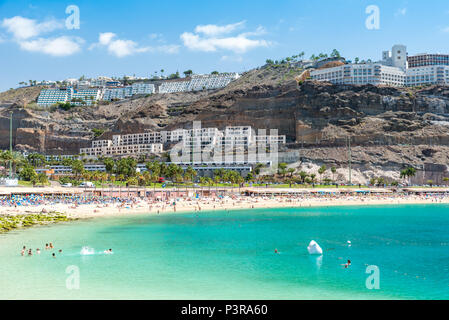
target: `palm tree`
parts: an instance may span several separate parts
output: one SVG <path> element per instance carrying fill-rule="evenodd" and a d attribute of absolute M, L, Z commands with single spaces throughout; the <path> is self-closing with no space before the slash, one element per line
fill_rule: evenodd
<path fill-rule="evenodd" d="M 400 171 L 400 178 L 406 179 L 407 177 L 408 181 L 408 184 L 411 184 L 411 177 L 414 177 L 416 174 L 416 169 L 412 167 L 410 167 L 406 169 Z"/>
<path fill-rule="evenodd" d="M 335 181 L 335 174 L 337 170 L 335 166 L 332 166 L 331 169 L 332 175 L 332 179 L 334 183 Z"/>
<path fill-rule="evenodd" d="M 305 171 L 301 171 L 300 170 L 299 175 L 301 179 L 301 183 L 304 184 L 308 175 Z"/>
<path fill-rule="evenodd" d="M 318 173 L 320 176 L 320 183 L 322 183 L 322 176 L 325 172 L 327 169 L 325 165 L 323 165 L 319 168 Z"/>

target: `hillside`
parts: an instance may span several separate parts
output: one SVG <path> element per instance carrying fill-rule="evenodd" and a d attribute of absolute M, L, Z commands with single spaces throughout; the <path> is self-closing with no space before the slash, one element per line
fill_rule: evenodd
<path fill-rule="evenodd" d="M 360 172 L 359 182 L 369 177 L 368 172 L 392 177 L 403 167 L 409 165 L 427 169 L 420 179 L 431 177 L 435 182 L 440 181 L 447 171 L 449 144 L 449 88 L 435 86 L 423 88 L 403 88 L 337 85 L 307 81 L 300 85 L 294 80 L 303 70 L 285 65 L 267 66 L 249 71 L 223 89 L 212 91 L 155 95 L 116 102 L 96 107 L 80 107 L 69 110 L 39 111 L 25 105 L 37 98 L 38 91 L 19 89 L 0 94 L 0 104 L 11 103 L 0 109 L 0 134 L 7 135 L 9 128 L 8 118 L 10 111 L 14 111 L 14 142 L 17 149 L 34 150 L 50 154 L 61 153 L 77 153 L 80 147 L 87 146 L 94 137 L 92 129 L 97 128 L 106 130 L 101 138 L 106 138 L 115 133 L 129 133 L 164 129 L 169 130 L 181 127 L 190 128 L 193 120 L 201 120 L 204 127 L 212 126 L 222 128 L 228 125 L 249 125 L 263 129 L 278 129 L 279 133 L 287 136 L 288 150 L 301 154 L 291 161 L 299 165 L 317 166 L 324 163 L 329 166 L 334 165 L 343 168 L 347 165 L 347 137 L 351 136 L 354 172 Z M 1 139 L 0 148 L 6 148 L 7 140 Z"/>

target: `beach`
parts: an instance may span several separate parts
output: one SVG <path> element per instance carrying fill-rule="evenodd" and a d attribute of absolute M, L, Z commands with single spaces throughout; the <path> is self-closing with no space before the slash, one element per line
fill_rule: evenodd
<path fill-rule="evenodd" d="M 431 189 L 419 189 L 419 194 L 408 194 L 388 192 L 382 189 L 365 190 L 361 192 L 343 189 L 335 189 L 317 190 L 313 193 L 306 193 L 302 194 L 297 189 L 294 194 L 275 195 L 269 196 L 269 192 L 278 193 L 286 190 L 258 188 L 259 195 L 242 195 L 242 193 L 254 192 L 254 187 L 241 190 L 239 194 L 232 193 L 222 196 L 201 196 L 201 190 L 193 194 L 197 196 L 175 196 L 164 198 L 131 196 L 123 191 L 123 197 L 100 197 L 78 192 L 77 197 L 84 200 L 72 200 L 75 191 L 71 189 L 72 195 L 60 195 L 61 189 L 45 189 L 45 193 L 54 192 L 65 201 L 55 201 L 49 198 L 43 198 L 30 205 L 27 201 L 21 201 L 20 206 L 10 204 L 5 206 L 0 203 L 0 215 L 38 214 L 39 213 L 56 212 L 65 214 L 68 218 L 77 219 L 112 216 L 122 216 L 132 214 L 156 214 L 230 210 L 297 207 L 302 208 L 313 207 L 385 205 L 449 203 L 449 190 L 438 189 L 438 193 Z M 24 194 L 23 198 L 29 196 Z"/>

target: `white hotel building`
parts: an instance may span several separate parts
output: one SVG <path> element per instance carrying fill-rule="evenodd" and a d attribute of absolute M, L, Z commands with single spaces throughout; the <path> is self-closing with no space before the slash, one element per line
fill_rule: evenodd
<path fill-rule="evenodd" d="M 250 126 L 236 126 L 234 127 L 226 127 L 224 131 L 221 131 L 216 128 L 207 128 L 179 129 L 171 131 L 150 132 L 122 135 L 114 135 L 111 140 L 93 140 L 90 148 L 81 148 L 79 153 L 92 157 L 104 156 L 125 155 L 129 156 L 134 155 L 153 153 L 157 154 L 163 152 L 163 144 L 172 144 L 182 142 L 184 148 L 189 150 L 197 146 L 201 146 L 201 148 L 208 146 L 218 146 L 225 150 L 234 150 L 239 149 L 248 150 L 249 147 L 258 143 L 265 143 L 268 148 L 270 143 L 282 144 L 286 143 L 286 135 L 256 135 Z"/>
<path fill-rule="evenodd" d="M 69 102 L 74 105 L 92 105 L 96 101 L 101 99 L 101 90 L 96 88 L 84 89 L 76 90 L 71 87 L 66 88 L 48 89 L 42 89 L 38 98 L 37 103 L 40 106 L 50 106 L 59 103 L 64 103 Z"/>
<path fill-rule="evenodd" d="M 217 89 L 225 87 L 232 81 L 237 79 L 240 77 L 238 73 L 221 73 L 223 74 L 211 75 L 192 75 L 191 80 L 168 81 L 162 83 L 159 87 L 159 93 L 163 93 L 184 92 Z"/>
<path fill-rule="evenodd" d="M 407 57 L 406 47 L 402 45 L 395 45 L 391 51 L 383 51 L 383 60 L 375 63 L 353 64 L 347 64 L 331 68 L 319 69 L 311 71 L 311 77 L 313 80 L 330 82 L 336 84 L 343 84 L 364 85 L 368 84 L 377 85 L 385 85 L 397 87 L 427 85 L 436 84 L 445 85 L 449 85 L 449 65 L 439 65 L 437 60 L 434 65 L 428 65 L 410 68 L 408 66 L 407 59 L 412 57 Z"/>
<path fill-rule="evenodd" d="M 121 100 L 132 97 L 134 95 L 138 95 L 151 94 L 155 93 L 155 87 L 153 84 L 136 82 L 130 86 L 113 88 L 105 88 L 104 91 L 103 100 L 108 101 L 117 100 Z"/>

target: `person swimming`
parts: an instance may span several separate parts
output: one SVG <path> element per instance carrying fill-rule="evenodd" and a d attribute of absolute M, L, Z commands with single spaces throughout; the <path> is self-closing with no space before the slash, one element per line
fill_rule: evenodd
<path fill-rule="evenodd" d="M 24 256 L 25 255 L 26 247 L 27 246 L 23 246 L 22 250 L 21 251 L 21 255 Z"/>
<path fill-rule="evenodd" d="M 28 254 L 28 256 L 32 256 L 32 249 L 29 249 Z"/>
<path fill-rule="evenodd" d="M 45 249 L 46 250 L 50 249 L 49 248 L 48 242 L 47 244 L 46 242 Z"/>
<path fill-rule="evenodd" d="M 55 258 L 56 258 L 56 257 L 55 253 L 52 253 L 52 257 Z"/>
<path fill-rule="evenodd" d="M 110 250 L 105 250 L 104 253 L 107 254 L 112 254 L 112 252 L 113 254 L 112 249 L 108 249 Z"/>
<path fill-rule="evenodd" d="M 36 254 L 40 254 L 41 252 L 39 248 L 36 249 Z"/>
<path fill-rule="evenodd" d="M 346 264 L 343 264 L 344 268 L 349 268 L 350 264 L 351 266 L 351 261 L 348 259 Z"/>
<path fill-rule="evenodd" d="M 277 254 L 279 254 L 278 250 L 276 248 L 274 252 Z"/>
<path fill-rule="evenodd" d="M 51 250 L 52 249 L 54 248 L 52 243 L 50 242 L 49 246 Z"/>

